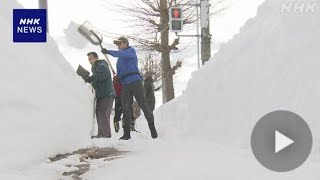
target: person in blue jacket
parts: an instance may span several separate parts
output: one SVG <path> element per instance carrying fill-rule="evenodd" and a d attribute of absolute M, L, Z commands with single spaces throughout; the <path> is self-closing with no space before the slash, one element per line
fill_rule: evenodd
<path fill-rule="evenodd" d="M 127 140 L 131 138 L 130 133 L 130 123 L 132 110 L 133 96 L 142 110 L 146 119 L 147 119 L 152 138 L 157 138 L 158 136 L 155 126 L 154 121 L 154 116 L 147 102 L 146 96 L 142 81 L 143 79 L 140 74 L 138 66 L 138 62 L 137 55 L 135 49 L 130 46 L 128 39 L 124 37 L 120 37 L 112 42 L 118 46 L 118 50 L 112 50 L 102 49 L 102 54 L 108 54 L 114 57 L 118 57 L 117 64 L 117 75 L 120 79 L 122 84 L 121 98 L 121 102 L 123 110 L 123 127 L 124 135 L 119 140 Z"/>

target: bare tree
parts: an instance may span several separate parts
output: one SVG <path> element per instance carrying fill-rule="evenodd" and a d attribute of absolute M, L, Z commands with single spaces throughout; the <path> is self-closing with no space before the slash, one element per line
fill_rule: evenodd
<path fill-rule="evenodd" d="M 117 6 L 119 11 L 127 17 L 131 17 L 127 20 L 131 25 L 127 28 L 138 28 L 139 30 L 127 37 L 139 43 L 139 49 L 146 51 L 153 51 L 161 54 L 161 78 L 162 82 L 163 104 L 171 100 L 175 97 L 173 82 L 173 76 L 177 68 L 181 67 L 181 61 L 178 61 L 172 68 L 170 58 L 170 52 L 179 50 L 178 46 L 180 41 L 179 38 L 169 38 L 169 8 L 175 5 L 173 0 L 132 0 L 131 3 L 125 6 L 121 5 Z M 184 26 L 189 25 L 196 22 L 196 7 L 193 6 L 183 6 L 188 4 L 196 3 L 196 0 L 177 0 L 176 3 L 185 7 L 183 9 L 184 18 L 183 22 Z M 215 7 L 211 12 L 212 15 L 216 15 L 222 12 L 226 9 L 226 6 L 216 6 L 227 0 L 212 0 L 211 5 Z"/>
<path fill-rule="evenodd" d="M 146 55 L 144 59 L 139 61 L 140 67 L 141 72 L 143 77 L 145 77 L 148 75 L 146 74 L 151 75 L 154 82 L 158 82 L 158 81 L 162 80 L 162 79 L 161 60 L 158 58 L 157 54 L 152 53 L 152 51 L 149 51 Z M 168 73 L 169 74 L 172 76 L 175 72 L 176 70 L 182 66 L 182 61 L 180 60 L 178 60 L 175 65 L 173 65 L 171 69 Z M 160 85 L 160 86 L 155 89 L 157 90 L 161 89 L 162 85 Z"/>
<path fill-rule="evenodd" d="M 161 60 L 155 55 L 150 51 L 146 54 L 146 55 L 144 59 L 139 61 L 140 67 L 141 72 L 144 77 L 148 74 L 151 75 L 154 82 L 159 82 L 157 81 L 161 80 L 162 71 L 161 70 Z"/>

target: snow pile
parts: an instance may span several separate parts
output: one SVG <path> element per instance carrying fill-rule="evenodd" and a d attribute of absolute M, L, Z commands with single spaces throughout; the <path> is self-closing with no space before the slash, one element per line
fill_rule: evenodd
<path fill-rule="evenodd" d="M 278 180 L 298 180 L 302 179 L 315 180 L 320 179 L 316 172 L 319 168 L 319 157 L 320 101 L 320 63 L 319 59 L 320 55 L 319 47 L 320 37 L 320 0 L 311 1 L 268 0 L 259 7 L 257 16 L 246 23 L 238 35 L 222 47 L 218 53 L 202 68 L 198 71 L 193 73 L 192 77 L 184 94 L 157 109 L 155 113 L 155 120 L 160 135 L 159 140 L 140 144 L 135 141 L 131 148 L 135 151 L 129 157 L 115 161 L 111 166 L 94 170 L 83 176 L 88 179 L 127 179 L 131 177 L 138 179 L 221 179 L 226 180 L 243 179 L 254 180 L 258 179 L 265 180 L 273 179 Z M 254 157 L 250 149 L 250 137 L 253 126 L 261 117 L 270 112 L 279 109 L 292 111 L 298 114 L 308 122 L 314 136 L 314 143 L 313 151 L 307 161 L 300 167 L 293 171 L 285 173 L 278 173 L 270 171 L 259 164 Z M 316 2 L 315 13 L 282 12 L 282 3 Z M 145 135 L 149 135 L 145 119 L 141 118 L 137 120 L 138 127 Z M 120 173 L 125 170 L 126 174 Z"/>
<path fill-rule="evenodd" d="M 0 93 L 0 117 L 1 121 L 0 132 L 0 140 L 1 144 L 0 153 L 0 174 L 19 168 L 23 169 L 31 164 L 37 164 L 52 155 L 74 150 L 89 145 L 92 120 L 92 105 L 90 93 L 81 78 L 79 78 L 60 52 L 55 42 L 48 36 L 48 43 L 13 43 L 12 38 L 12 10 L 22 8 L 16 1 L 10 0 L 1 4 L 0 11 L 0 27 L 1 25 L 0 37 L 1 41 L 0 46 L 1 57 L 0 66 L 1 71 L 0 80 L 1 84 Z"/>
<path fill-rule="evenodd" d="M 319 153 L 314 152 L 305 164 L 294 171 L 286 173 L 277 173 L 269 171 L 260 165 L 255 159 L 249 148 L 250 134 L 255 123 L 264 115 L 274 110 L 282 109 L 294 111 L 303 117 L 310 125 L 315 137 L 319 137 L 319 130 L 318 113 L 320 96 L 318 95 L 320 91 L 318 76 L 320 62 L 316 61 L 320 54 L 317 50 L 320 36 L 319 6 L 316 6 L 316 13 L 281 13 L 282 3 L 291 1 L 269 0 L 260 7 L 256 18 L 249 20 L 238 35 L 221 49 L 219 53 L 199 71 L 194 73 L 184 94 L 156 110 L 155 119 L 160 137 L 156 140 L 151 139 L 148 130 L 146 121 L 141 118 L 137 120 L 137 128 L 142 133 L 132 133 L 133 140 L 126 142 L 119 141 L 114 137 L 120 137 L 122 133 L 114 134 L 113 138 L 107 141 L 99 141 L 105 146 L 131 151 L 123 158 L 108 162 L 96 161 L 89 172 L 83 175 L 82 179 L 127 179 L 131 178 L 144 180 L 149 179 L 161 180 L 166 179 L 215 179 L 232 180 L 236 179 L 261 180 L 298 180 L 303 179 L 318 180 L 319 176 L 315 173 L 319 168 Z"/>
<path fill-rule="evenodd" d="M 319 47 L 320 37 L 320 1 L 300 1 L 278 0 L 268 0 L 259 7 L 256 17 L 248 21 L 231 41 L 221 47 L 220 51 L 199 71 L 193 73 L 184 96 L 160 108 L 157 112 L 157 120 L 161 121 L 162 126 L 169 124 L 175 124 L 184 135 L 195 136 L 208 139 L 225 144 L 240 144 L 249 146 L 251 131 L 256 122 L 264 115 L 275 110 L 289 110 L 298 114 L 306 120 L 313 131 L 314 137 L 319 137 L 320 118 L 320 73 L 319 69 L 320 63 L 319 59 L 320 55 Z M 294 10 L 295 4 L 300 5 L 304 4 L 302 11 Z M 161 128 L 162 133 L 172 135 L 170 131 Z M 314 11 L 307 8 L 309 3 L 314 4 Z M 283 6 L 288 7 L 291 2 L 293 10 L 283 9 Z"/>

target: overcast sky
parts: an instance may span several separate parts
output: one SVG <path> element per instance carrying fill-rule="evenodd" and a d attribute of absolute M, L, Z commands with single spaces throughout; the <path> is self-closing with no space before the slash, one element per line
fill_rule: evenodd
<path fill-rule="evenodd" d="M 48 0 L 49 6 L 49 20 L 50 34 L 53 36 L 57 36 L 62 35 L 63 29 L 67 27 L 68 23 L 72 20 L 80 24 L 86 20 L 88 20 L 98 28 L 104 30 L 107 34 L 112 33 L 126 33 L 125 27 L 127 24 L 119 20 L 121 20 L 124 16 L 112 10 L 111 2 L 123 3 L 130 2 L 130 0 L 73 0 L 63 1 Z M 213 34 L 213 38 L 219 41 L 226 41 L 232 38 L 235 33 L 238 33 L 240 27 L 245 23 L 247 19 L 255 16 L 257 8 L 264 0 L 229 0 L 230 9 L 229 9 L 222 15 L 213 19 L 210 24 L 211 32 Z M 17 0 L 26 8 L 37 8 L 38 4 L 38 0 Z"/>

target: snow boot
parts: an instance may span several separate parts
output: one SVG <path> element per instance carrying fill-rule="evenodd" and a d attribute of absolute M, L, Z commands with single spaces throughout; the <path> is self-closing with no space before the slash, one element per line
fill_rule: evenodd
<path fill-rule="evenodd" d="M 97 134 L 99 135 L 93 136 L 91 136 L 91 139 L 104 138 L 112 138 L 110 137 L 112 136 L 108 137 L 101 135 Z"/>
<path fill-rule="evenodd" d="M 130 131 L 136 131 L 135 128 L 135 121 L 131 121 L 130 124 Z"/>
<path fill-rule="evenodd" d="M 119 119 L 116 117 L 114 117 L 113 120 L 114 128 L 116 133 L 118 133 L 120 129 L 120 124 L 121 118 Z"/>
<path fill-rule="evenodd" d="M 120 128 L 120 123 L 118 122 L 114 122 L 114 128 L 116 133 L 118 133 Z"/>
<path fill-rule="evenodd" d="M 130 132 L 130 127 L 124 127 L 123 129 L 124 131 L 124 135 L 118 140 L 127 140 L 131 139 Z"/>
<path fill-rule="evenodd" d="M 151 137 L 154 139 L 156 139 L 158 136 L 154 123 L 148 123 L 151 134 Z"/>

